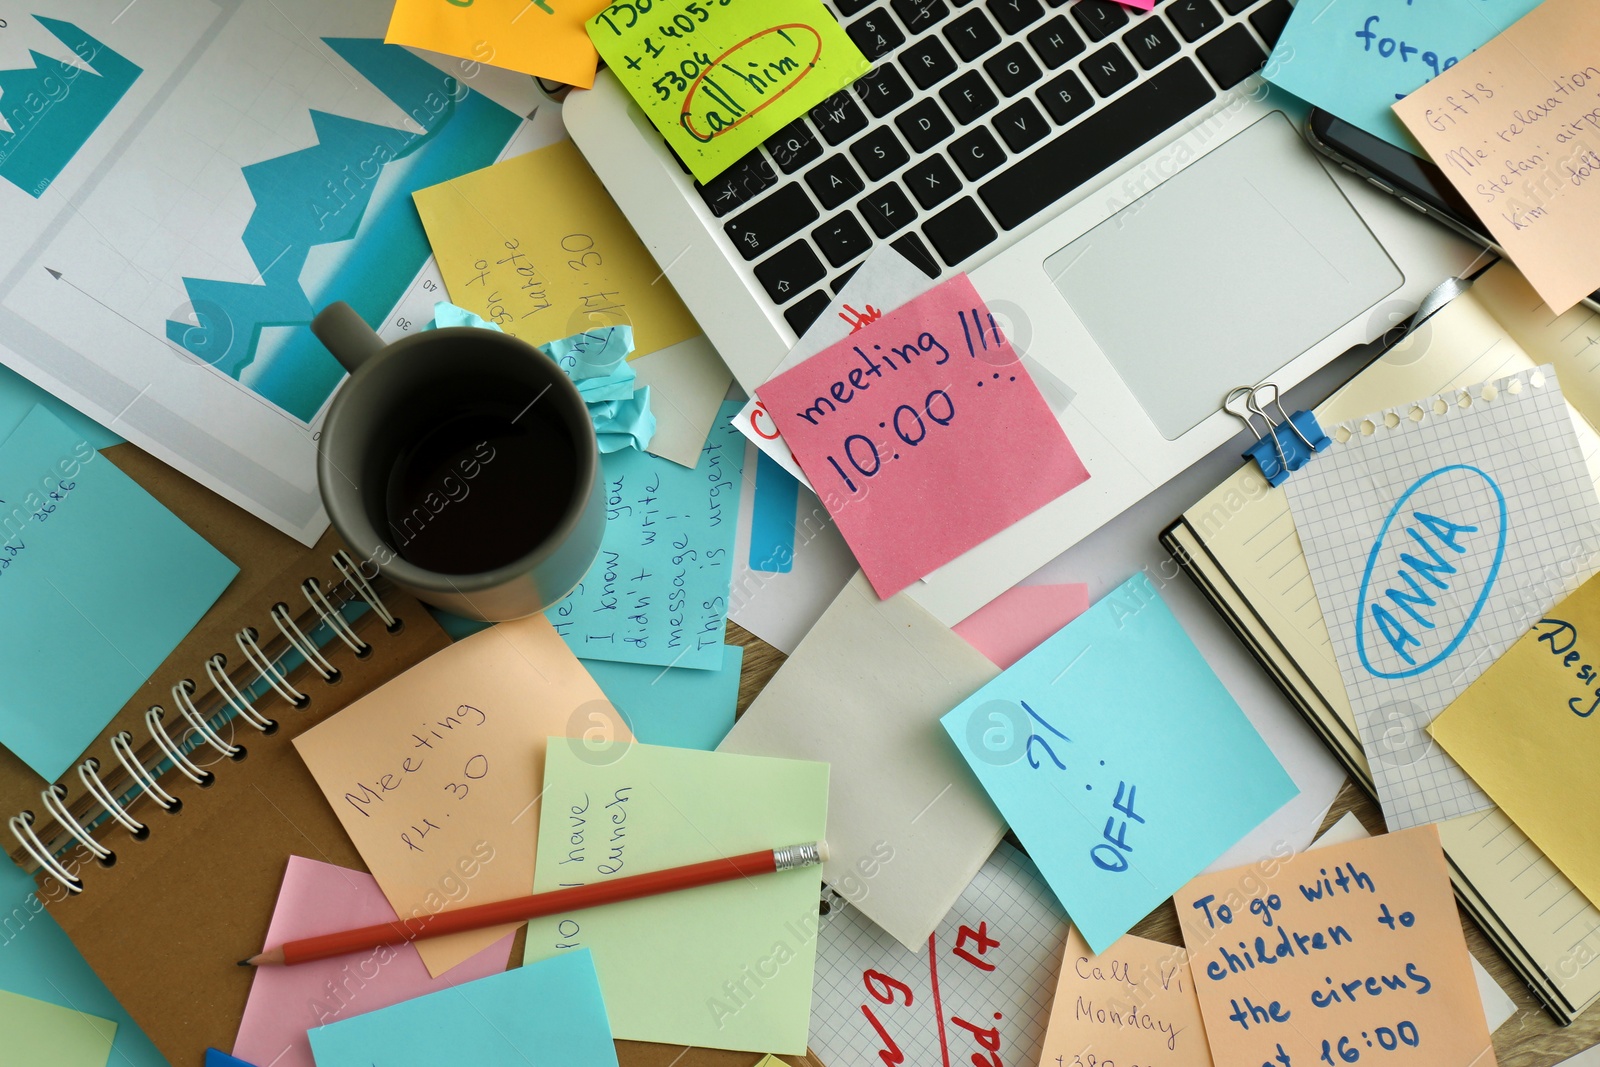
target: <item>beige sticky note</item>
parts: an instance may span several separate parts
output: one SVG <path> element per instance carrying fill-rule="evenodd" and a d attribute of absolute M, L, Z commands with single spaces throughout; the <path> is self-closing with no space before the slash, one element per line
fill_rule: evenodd
<path fill-rule="evenodd" d="M 1213 1059 L 1222 1065 L 1383 1063 L 1386 1067 L 1495 1067 L 1496 1061 L 1437 829 L 1431 825 L 1316 849 L 1281 862 L 1269 873 L 1251 866 L 1199 876 L 1174 896 Z"/>
<path fill-rule="evenodd" d="M 1554 607 L 1446 709 L 1430 726 L 1428 731 L 1590 901 L 1600 906 L 1600 782 L 1593 773 L 1600 753 L 1600 579 L 1590 579 Z"/>
<path fill-rule="evenodd" d="M 476 313 L 532 345 L 602 327 L 630 324 L 635 337 L 634 359 L 668 347 L 701 333 L 697 325 L 639 238 L 572 142 L 562 141 L 412 194 L 453 303 Z"/>
<path fill-rule="evenodd" d="M 293 741 L 394 910 L 404 918 L 529 894 L 533 881 L 547 738 L 558 737 L 582 752 L 616 739 L 632 739 L 628 727 L 544 617 L 536 616 L 492 627 L 446 648 Z M 515 929 L 510 925 L 418 942 L 420 954 L 435 977 Z"/>
<path fill-rule="evenodd" d="M 1393 111 L 1433 158 L 1546 302 L 1562 313 L 1600 286 L 1600 74 L 1600 20 L 1596 20 L 1592 0 L 1547 0 L 1505 31 L 1396 104 Z"/>
<path fill-rule="evenodd" d="M 1040 1061 L 1041 1067 L 1077 1067 L 1092 1064 L 1149 1064 L 1161 1067 L 1213 1067 L 1200 1008 L 1184 949 L 1126 934 L 1096 957 L 1075 927 L 1069 934 Z"/>

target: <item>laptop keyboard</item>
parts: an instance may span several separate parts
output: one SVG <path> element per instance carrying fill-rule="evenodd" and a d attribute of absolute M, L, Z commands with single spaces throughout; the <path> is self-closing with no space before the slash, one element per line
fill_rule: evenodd
<path fill-rule="evenodd" d="M 1105 0 L 830 0 L 849 36 L 876 67 L 855 84 L 818 105 L 698 191 L 765 292 L 798 335 L 804 332 L 875 246 L 889 243 L 933 277 L 968 260 L 1259 70 L 1293 9 L 1289 0 L 1163 0 L 1148 14 Z"/>

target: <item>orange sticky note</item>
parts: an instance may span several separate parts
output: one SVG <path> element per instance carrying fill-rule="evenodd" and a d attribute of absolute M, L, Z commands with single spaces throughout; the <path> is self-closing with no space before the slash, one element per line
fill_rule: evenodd
<path fill-rule="evenodd" d="M 1068 938 L 1040 1061 L 1042 1067 L 1090 1065 L 1149 1064 L 1153 1067 L 1213 1067 L 1198 999 L 1184 949 L 1126 934 L 1096 957 L 1075 927 Z"/>
<path fill-rule="evenodd" d="M 461 906 L 525 896 L 532 891 L 547 743 L 566 744 L 602 759 L 611 741 L 632 739 L 626 724 L 543 615 L 494 626 L 448 647 L 294 739 L 295 745 L 395 912 L 405 919 Z M 434 978 L 516 929 L 513 925 L 419 941 L 416 947 Z"/>
<path fill-rule="evenodd" d="M 1431 825 L 1314 850 L 1275 865 L 1265 864 L 1202 875 L 1174 896 L 1214 1060 L 1230 1067 L 1364 1063 L 1369 1059 L 1386 1067 L 1495 1067 L 1496 1061 L 1436 827 Z"/>
<path fill-rule="evenodd" d="M 1600 27 L 1592 0 L 1546 0 L 1522 19 L 1392 107 L 1397 115 L 1453 183 L 1542 298 L 1560 314 L 1600 287 L 1600 66 Z"/>
<path fill-rule="evenodd" d="M 387 43 L 412 46 L 589 89 L 593 83 L 599 57 L 584 27 L 588 19 L 607 5 L 606 0 L 397 0 L 385 39 Z"/>

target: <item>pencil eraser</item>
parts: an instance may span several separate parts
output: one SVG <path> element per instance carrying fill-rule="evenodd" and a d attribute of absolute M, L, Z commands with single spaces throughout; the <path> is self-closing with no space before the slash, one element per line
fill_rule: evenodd
<path fill-rule="evenodd" d="M 817 850 L 821 861 L 825 863 L 829 861 L 830 857 L 829 847 L 826 840 L 817 842 Z"/>

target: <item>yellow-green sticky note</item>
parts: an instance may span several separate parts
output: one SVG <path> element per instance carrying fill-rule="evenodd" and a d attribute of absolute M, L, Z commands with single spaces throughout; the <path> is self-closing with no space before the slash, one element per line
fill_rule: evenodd
<path fill-rule="evenodd" d="M 871 65 L 818 0 L 643 0 L 609 5 L 588 22 L 589 37 L 616 76 L 700 182 L 707 183 L 782 127 L 867 73 Z"/>
<path fill-rule="evenodd" d="M 818 926 L 821 868 L 816 866 L 747 878 L 532 920 L 528 926 L 525 963 L 585 947 L 592 951 L 613 1035 L 623 1039 L 764 1053 L 805 1054 Z M 823 839 L 826 827 L 828 766 L 822 763 L 634 744 L 594 747 L 584 739 L 551 738 L 547 750 L 534 891 L 600 884 L 638 874 Z"/>
<path fill-rule="evenodd" d="M 50 1064 L 56 1067 L 106 1067 L 118 1024 L 111 1021 L 22 995 L 0 990 L 0 1033 L 5 1040 L 4 1062 L 23 1064 Z"/>

